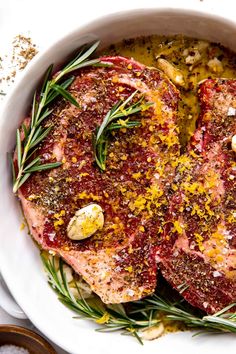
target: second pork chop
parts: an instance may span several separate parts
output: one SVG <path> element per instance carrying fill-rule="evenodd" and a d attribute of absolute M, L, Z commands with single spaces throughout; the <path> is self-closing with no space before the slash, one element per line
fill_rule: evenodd
<path fill-rule="evenodd" d="M 181 290 L 183 297 L 194 306 L 198 307 L 211 314 L 236 301 L 236 154 L 231 145 L 232 138 L 236 133 L 236 80 L 206 80 L 200 87 L 199 91 L 200 103 L 202 112 L 198 123 L 198 127 L 189 146 L 188 153 L 180 157 L 179 163 L 171 190 L 172 196 L 164 228 L 164 234 L 161 238 L 158 258 L 163 275 L 177 290 Z"/>

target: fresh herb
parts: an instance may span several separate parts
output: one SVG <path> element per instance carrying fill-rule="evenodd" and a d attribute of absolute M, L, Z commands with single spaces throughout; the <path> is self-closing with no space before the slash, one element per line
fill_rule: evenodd
<path fill-rule="evenodd" d="M 157 324 L 161 321 L 152 317 L 153 311 L 146 312 L 145 310 L 134 316 L 129 316 L 125 310 L 122 304 L 118 304 L 106 305 L 101 302 L 101 300 L 96 297 L 89 299 L 85 299 L 82 295 L 79 285 L 74 278 L 74 283 L 78 292 L 78 297 L 75 297 L 72 293 L 63 268 L 64 264 L 63 260 L 59 258 L 59 265 L 56 264 L 54 256 L 50 257 L 41 254 L 42 260 L 48 277 L 48 281 L 50 285 L 57 294 L 60 301 L 70 309 L 79 314 L 79 318 L 91 320 L 104 327 L 96 329 L 101 332 L 110 331 L 125 330 L 127 334 L 133 335 L 142 345 L 142 341 L 138 333 L 138 330 L 150 327 Z"/>
<path fill-rule="evenodd" d="M 99 168 L 104 171 L 106 167 L 106 163 L 108 142 L 112 131 L 119 129 L 126 128 L 131 128 L 140 126 L 142 124 L 138 121 L 129 121 L 128 117 L 141 111 L 145 110 L 150 107 L 153 103 L 143 103 L 144 97 L 141 97 L 136 103 L 128 105 L 130 102 L 138 92 L 136 89 L 125 101 L 120 101 L 112 107 L 112 109 L 108 111 L 101 125 L 98 127 L 93 135 L 93 145 L 95 160 Z M 126 120 L 121 120 L 124 118 L 125 116 Z"/>
<path fill-rule="evenodd" d="M 0 90 L 0 95 L 6 96 L 5 95 L 7 94 L 5 92 L 1 91 Z"/>
<path fill-rule="evenodd" d="M 154 295 L 143 300 L 136 302 L 136 305 L 142 306 L 132 312 L 137 313 L 142 310 L 149 311 L 155 311 L 163 313 L 168 320 L 179 321 L 183 323 L 187 326 L 191 328 L 201 329 L 202 331 L 194 335 L 206 332 L 227 332 L 236 333 L 236 314 L 229 311 L 236 306 L 236 303 L 231 304 L 213 315 L 204 315 L 193 313 L 197 311 L 190 306 L 182 299 L 178 302 L 164 298 L 160 295 Z"/>
<path fill-rule="evenodd" d="M 231 308 L 235 308 L 236 304 L 232 304 L 213 315 L 206 315 L 201 311 L 194 308 L 179 296 L 178 300 L 174 297 L 170 298 L 168 295 L 157 293 L 142 300 L 129 303 L 130 312 L 127 312 L 122 304 L 108 305 L 103 304 L 101 300 L 96 297 L 85 299 L 82 296 L 79 286 L 74 277 L 73 281 L 78 291 L 78 298 L 73 295 L 64 272 L 64 262 L 60 257 L 59 261 L 59 265 L 56 264 L 54 256 L 46 256 L 43 252 L 41 256 L 47 273 L 49 284 L 56 292 L 60 301 L 69 308 L 79 314 L 80 318 L 84 318 L 95 322 L 103 327 L 97 330 L 101 332 L 121 330 L 125 330 L 127 334 L 133 335 L 142 343 L 139 333 L 140 330 L 147 329 L 158 324 L 162 321 L 168 321 L 181 322 L 191 329 L 199 329 L 194 335 L 211 332 L 218 333 L 236 333 L 236 313 L 230 312 Z"/>
<path fill-rule="evenodd" d="M 52 125 L 46 126 L 48 127 L 42 125 L 43 121 L 54 111 L 48 107 L 59 95 L 63 97 L 74 105 L 80 107 L 75 99 L 67 90 L 67 89 L 74 79 L 73 75 L 63 81 L 62 79 L 73 71 L 80 69 L 84 67 L 94 65 L 98 66 L 102 65 L 107 66 L 107 64 L 104 64 L 98 59 L 87 60 L 97 48 L 100 42 L 96 42 L 91 47 L 82 49 L 76 57 L 59 72 L 56 76 L 52 77 L 53 65 L 50 65 L 46 73 L 42 87 L 39 93 L 36 91 L 33 98 L 31 117 L 30 125 L 23 123 L 16 133 L 16 146 L 17 168 L 13 165 L 14 170 L 13 173 L 14 178 L 13 183 L 13 192 L 16 193 L 17 191 L 31 175 L 34 172 L 50 169 L 60 166 L 62 162 L 57 162 L 42 164 L 40 156 L 37 156 L 37 150 L 40 142 L 42 142 L 52 129 Z"/>

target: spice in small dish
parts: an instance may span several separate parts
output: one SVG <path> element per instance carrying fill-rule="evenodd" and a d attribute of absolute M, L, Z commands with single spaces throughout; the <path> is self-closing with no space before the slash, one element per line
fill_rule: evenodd
<path fill-rule="evenodd" d="M 26 349 L 25 348 L 10 344 L 8 344 L 0 346 L 0 354 L 29 354 L 29 351 Z"/>

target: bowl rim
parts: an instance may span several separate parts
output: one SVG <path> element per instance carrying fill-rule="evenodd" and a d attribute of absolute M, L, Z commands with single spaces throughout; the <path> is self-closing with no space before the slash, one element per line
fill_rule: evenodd
<path fill-rule="evenodd" d="M 91 24 L 95 25 L 107 20 L 114 16 L 122 16 L 134 12 L 138 13 L 158 11 L 160 13 L 167 13 L 187 15 L 193 15 L 207 18 L 222 22 L 222 26 L 225 23 L 236 28 L 236 22 L 231 18 L 224 15 L 223 16 L 218 13 L 210 13 L 210 10 L 206 8 L 202 9 L 179 7 L 170 7 L 159 5 L 155 7 L 139 8 L 130 8 L 120 11 L 110 12 L 83 22 L 81 25 L 70 30 L 58 39 L 55 40 L 40 52 L 29 62 L 27 66 L 20 74 L 15 80 L 13 88 L 4 101 L 0 110 L 2 116 L 7 109 L 9 103 L 12 99 L 24 80 L 30 73 L 40 62 L 43 57 L 49 52 L 53 50 L 63 42 L 66 38 L 70 38 L 76 33 L 81 31 Z M 4 119 L 0 119 L 0 128 L 1 130 L 3 120 Z"/>
<path fill-rule="evenodd" d="M 13 325 L 7 325 L 3 324 L 5 325 L 0 325 L 0 334 L 2 333 L 15 334 L 19 334 L 23 340 L 23 338 L 29 338 L 36 342 L 43 347 L 48 350 L 48 353 L 52 354 L 56 354 L 56 351 L 48 341 L 40 335 L 33 331 L 27 328 L 21 326 Z"/>
<path fill-rule="evenodd" d="M 87 28 L 91 24 L 95 25 L 108 20 L 112 16 L 121 16 L 131 14 L 135 11 L 141 15 L 143 11 L 148 12 L 154 11 L 160 14 L 163 13 L 176 14 L 176 13 L 188 16 L 189 15 L 197 16 L 216 20 L 223 24 L 226 23 L 228 25 L 236 28 L 236 21 L 233 21 L 232 18 L 214 13 L 210 13 L 210 9 L 197 9 L 174 7 L 170 8 L 166 6 L 162 7 L 157 5 L 157 7 L 138 8 L 128 9 L 120 11 L 112 12 L 106 14 L 86 21 L 79 26 L 67 32 L 58 39 L 57 39 L 33 58 L 26 68 L 16 80 L 14 87 L 4 101 L 1 110 L 1 117 L 5 116 L 10 103 L 19 89 L 27 78 L 28 75 L 33 71 L 35 67 L 39 66 L 41 61 L 49 52 L 54 51 L 56 47 L 61 45 L 66 39 L 68 39 L 77 33 L 79 38 L 81 32 Z M 35 318 L 31 320 L 31 315 L 19 301 L 19 305 L 22 306 L 24 311 L 28 317 L 41 332 L 45 333 L 45 328 L 42 328 L 41 323 Z M 62 339 L 55 336 L 54 333 L 50 333 L 49 338 L 66 350 L 71 350 L 64 344 Z M 5 276 L 3 271 L 2 276 L 13 296 L 17 299 L 17 296 L 12 285 Z M 1 130 L 4 119 L 0 119 L 0 130 Z M 1 258 L 0 260 L 0 272 L 1 268 Z M 11 326 L 15 328 L 19 326 Z"/>

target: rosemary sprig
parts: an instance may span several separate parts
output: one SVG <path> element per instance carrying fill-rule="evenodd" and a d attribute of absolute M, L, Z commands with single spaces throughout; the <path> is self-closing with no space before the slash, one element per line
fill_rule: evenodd
<path fill-rule="evenodd" d="M 193 310 L 186 306 L 186 301 L 184 306 L 183 299 L 177 302 L 166 299 L 159 295 L 154 294 L 154 295 L 143 300 L 136 302 L 137 306 L 142 306 L 132 312 L 136 313 L 143 309 L 146 311 L 150 311 L 151 310 L 163 313 L 168 320 L 178 321 L 182 322 L 187 326 L 191 328 L 202 329 L 203 331 L 196 333 L 213 332 L 227 332 L 236 333 L 236 313 L 229 312 L 231 311 L 229 310 L 236 306 L 236 303 L 231 304 L 213 315 L 207 315 L 203 316 L 195 314 Z"/>
<path fill-rule="evenodd" d="M 60 301 L 70 309 L 79 314 L 79 318 L 83 318 L 93 321 L 103 327 L 96 329 L 101 332 L 123 330 L 124 330 L 129 334 L 134 336 L 142 345 L 142 341 L 138 333 L 138 330 L 153 326 L 159 323 L 161 321 L 152 317 L 153 311 L 148 312 L 144 310 L 137 315 L 129 316 L 121 304 L 114 305 L 106 305 L 101 302 L 101 300 L 95 297 L 90 299 L 83 298 L 79 286 L 75 280 L 74 281 L 78 291 L 78 298 L 73 295 L 71 291 L 65 274 L 63 268 L 64 262 L 60 257 L 59 262 L 59 267 L 56 266 L 55 257 L 48 257 L 41 253 L 41 257 L 48 277 L 48 281 L 50 285 L 57 294 Z"/>
<path fill-rule="evenodd" d="M 99 168 L 103 171 L 106 169 L 106 165 L 107 151 L 108 143 L 111 132 L 117 129 L 126 128 L 130 128 L 137 127 L 141 125 L 141 121 L 129 121 L 129 116 L 136 114 L 141 111 L 148 109 L 153 103 L 143 103 L 144 97 L 141 97 L 136 103 L 128 105 L 130 102 L 138 92 L 136 89 L 125 101 L 120 101 L 112 107 L 112 109 L 108 111 L 103 120 L 101 125 L 98 127 L 93 135 L 93 145 L 95 160 Z M 120 120 L 125 117 L 127 120 Z"/>
<path fill-rule="evenodd" d="M 60 301 L 70 309 L 79 314 L 79 318 L 83 318 L 94 321 L 101 326 L 97 331 L 104 332 L 123 330 L 128 334 L 135 336 L 142 345 L 142 341 L 138 331 L 152 327 L 164 320 L 181 322 L 191 329 L 198 329 L 194 336 L 200 334 L 211 332 L 218 333 L 236 333 L 236 313 L 229 312 L 236 304 L 232 304 L 213 315 L 203 315 L 181 298 L 180 300 L 170 299 L 165 295 L 157 294 L 150 296 L 143 300 L 137 301 L 130 303 L 131 310 L 127 312 L 122 304 L 110 305 L 103 304 L 100 299 L 96 297 L 84 299 L 77 283 L 74 277 L 74 282 L 78 292 L 78 298 L 72 294 L 63 269 L 64 263 L 60 257 L 59 262 L 59 266 L 56 264 L 54 256 L 47 256 L 42 253 L 41 255 L 48 278 L 48 282 L 57 294 Z"/>
<path fill-rule="evenodd" d="M 42 164 L 40 156 L 37 156 L 37 151 L 38 145 L 42 142 L 52 129 L 52 125 L 46 127 L 42 126 L 43 121 L 51 114 L 53 110 L 48 108 L 49 104 L 55 100 L 59 96 L 61 96 L 76 106 L 79 107 L 78 103 L 72 95 L 66 90 L 75 78 L 72 76 L 63 80 L 64 77 L 74 71 L 87 66 L 96 65 L 108 65 L 102 63 L 97 59 L 88 60 L 92 53 L 97 49 L 99 42 L 96 42 L 87 49 L 83 48 L 76 57 L 63 68 L 56 76 L 52 77 L 53 65 L 50 65 L 46 72 L 40 94 L 36 91 L 33 98 L 31 117 L 30 125 L 23 123 L 16 133 L 16 145 L 17 167 L 13 164 L 15 178 L 13 181 L 13 192 L 16 193 L 19 188 L 23 185 L 33 172 L 40 171 L 57 167 L 61 165 L 61 162 L 57 162 Z"/>

